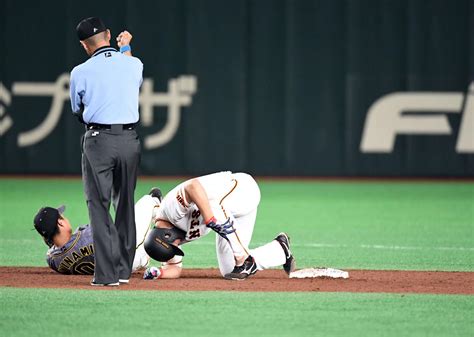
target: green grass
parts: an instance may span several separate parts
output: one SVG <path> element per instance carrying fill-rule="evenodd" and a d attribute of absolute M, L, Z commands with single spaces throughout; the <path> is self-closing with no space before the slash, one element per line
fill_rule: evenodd
<path fill-rule="evenodd" d="M 472 336 L 474 296 L 325 293 L 266 293 L 188 292 L 77 291 L 69 290 L 0 288 L 0 335 L 5 336 L 49 336 L 53 335 L 84 336 L 156 336 L 161 335 L 190 336 Z M 260 182 L 262 196 L 252 246 L 267 242 L 283 229 L 291 234 L 293 251 L 299 267 L 324 266 L 340 268 L 474 271 L 474 183 L 460 182 L 366 182 L 270 181 L 264 180 Z M 38 208 L 44 205 L 67 204 L 66 214 L 74 225 L 88 223 L 88 218 L 80 179 L 60 180 L 0 179 L 0 265 L 45 266 L 44 256 L 46 247 L 33 228 L 32 219 Z M 185 267 L 217 267 L 213 234 L 185 246 Z M 178 181 L 156 181 L 140 179 L 136 193 L 137 198 L 156 185 L 168 192 Z"/>
<path fill-rule="evenodd" d="M 450 270 L 473 270 L 474 263 L 474 184 L 438 182 L 434 183 L 416 183 L 400 182 L 386 183 L 364 182 L 335 183 L 301 182 L 269 183 L 262 186 L 263 199 L 261 204 L 258 233 L 278 224 L 280 228 L 289 228 L 299 260 L 303 259 L 304 265 L 333 265 L 348 268 L 377 269 Z"/>
<path fill-rule="evenodd" d="M 30 289 L 0 289 L 3 308 L 0 314 L 2 336 L 49 336 L 53 335 L 114 337 L 125 336 L 340 336 L 472 336 L 474 298 L 466 296 L 404 295 L 332 293 L 265 293 L 187 292 L 165 293 L 161 292 L 97 291 L 85 291 Z"/>
<path fill-rule="evenodd" d="M 309 181 L 273 182 L 264 180 L 260 182 L 262 197 L 251 247 L 270 241 L 279 231 L 286 231 L 291 235 L 294 253 L 300 267 L 323 266 L 342 268 L 473 271 L 474 266 L 474 183 L 445 182 L 423 183 L 394 182 L 388 183 L 364 182 L 317 182 Z M 89 222 L 80 179 L 70 180 L 38 180 L 0 179 L 0 265 L 18 265 L 35 266 L 44 265 L 45 246 L 33 228 L 32 218 L 41 205 L 67 204 L 66 215 L 75 226 Z M 187 266 L 200 267 L 217 266 L 214 251 L 214 238 L 212 234 L 207 237 L 185 247 Z M 170 190 L 178 181 L 163 181 L 141 180 L 138 185 L 136 193 L 137 198 L 146 193 L 154 185 L 160 185 L 164 191 Z"/>

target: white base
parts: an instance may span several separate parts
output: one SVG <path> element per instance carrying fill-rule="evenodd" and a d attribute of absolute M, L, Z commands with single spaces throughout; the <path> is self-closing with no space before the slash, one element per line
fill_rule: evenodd
<path fill-rule="evenodd" d="M 341 278 L 346 279 L 350 277 L 348 272 L 332 268 L 307 268 L 305 269 L 297 270 L 290 273 L 289 278 L 316 278 L 321 277 L 328 278 L 332 278 L 336 279 Z"/>

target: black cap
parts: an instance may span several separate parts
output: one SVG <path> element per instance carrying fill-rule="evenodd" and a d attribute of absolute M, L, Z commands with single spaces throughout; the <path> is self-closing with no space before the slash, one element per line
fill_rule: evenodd
<path fill-rule="evenodd" d="M 107 29 L 105 25 L 100 18 L 95 17 L 91 17 L 83 20 L 77 25 L 76 30 L 79 40 L 83 41 L 94 35 L 99 34 L 97 33 L 103 32 Z"/>
<path fill-rule="evenodd" d="M 64 205 L 57 208 L 48 207 L 44 207 L 39 210 L 34 219 L 34 226 L 40 235 L 47 240 L 51 240 L 54 235 L 57 231 L 57 223 L 60 215 L 64 213 L 65 209 Z"/>

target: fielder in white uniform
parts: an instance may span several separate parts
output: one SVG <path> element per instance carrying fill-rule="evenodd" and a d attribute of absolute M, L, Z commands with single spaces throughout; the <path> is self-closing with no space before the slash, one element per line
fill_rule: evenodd
<path fill-rule="evenodd" d="M 295 262 L 290 250 L 289 239 L 285 233 L 280 233 L 275 239 L 264 245 L 253 249 L 248 248 L 251 240 L 260 199 L 260 190 L 255 180 L 247 173 L 233 173 L 228 171 L 203 176 L 185 181 L 170 191 L 162 201 L 149 195 L 145 196 L 137 202 L 137 221 L 154 221 L 155 227 L 148 235 L 145 245 L 148 255 L 159 261 L 163 261 L 161 268 L 148 268 L 143 277 L 148 279 L 159 278 L 179 278 L 182 268 L 182 251 L 177 247 L 188 242 L 196 240 L 214 230 L 216 234 L 216 250 L 220 272 L 225 278 L 239 280 L 244 279 L 260 270 L 282 265 L 287 274 L 295 269 Z M 177 232 L 182 233 L 177 237 L 173 234 Z M 173 232 L 165 232 L 172 228 Z"/>

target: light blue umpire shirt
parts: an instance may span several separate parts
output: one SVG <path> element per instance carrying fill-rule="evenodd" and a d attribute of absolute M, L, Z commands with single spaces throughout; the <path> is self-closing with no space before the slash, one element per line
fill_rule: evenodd
<path fill-rule="evenodd" d="M 85 62 L 77 66 L 72 70 L 70 78 L 70 98 L 73 112 L 77 114 L 84 108 L 82 117 L 85 123 L 112 124 L 128 124 L 138 122 L 139 118 L 138 106 L 139 102 L 139 89 L 142 82 L 143 64 L 138 58 L 122 54 L 112 47 L 102 47 L 95 51 L 93 55 Z"/>

